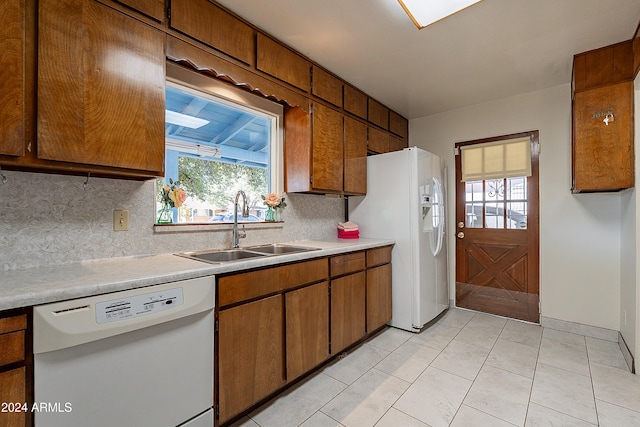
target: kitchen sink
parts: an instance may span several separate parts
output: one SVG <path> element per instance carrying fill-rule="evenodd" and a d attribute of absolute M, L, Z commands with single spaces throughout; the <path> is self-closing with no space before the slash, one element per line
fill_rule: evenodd
<path fill-rule="evenodd" d="M 276 255 L 288 254 L 318 250 L 319 248 L 306 247 L 290 245 L 282 244 L 270 244 L 266 245 L 262 245 L 249 247 L 245 248 L 245 250 L 253 252 L 257 252 L 265 254 Z"/>
<path fill-rule="evenodd" d="M 260 257 L 281 255 L 319 250 L 319 248 L 306 247 L 300 246 L 281 244 L 269 244 L 235 249 L 211 250 L 177 253 L 175 255 L 210 263 L 219 263 L 239 261 Z"/>
<path fill-rule="evenodd" d="M 176 254 L 176 255 L 211 263 L 238 261 L 265 256 L 266 254 L 255 252 L 251 252 L 240 249 L 229 249 L 227 250 L 218 250 L 194 252 L 188 252 Z"/>

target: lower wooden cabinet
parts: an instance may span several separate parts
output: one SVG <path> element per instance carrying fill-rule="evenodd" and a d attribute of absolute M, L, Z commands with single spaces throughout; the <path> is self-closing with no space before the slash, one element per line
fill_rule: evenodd
<path fill-rule="evenodd" d="M 270 396 L 283 387 L 312 370 L 380 328 L 391 318 L 391 246 L 333 256 L 221 276 L 217 278 L 216 373 L 215 405 L 218 413 L 218 425 L 229 424 L 247 410 Z"/>
<path fill-rule="evenodd" d="M 392 314 L 392 310 L 391 263 L 368 269 L 367 268 L 366 287 L 366 302 L 367 332 L 372 332 L 384 325 L 391 320 Z"/>
<path fill-rule="evenodd" d="M 328 281 L 286 293 L 285 297 L 286 339 L 286 379 L 290 381 L 302 375 L 325 361 L 329 355 L 329 292 Z"/>
<path fill-rule="evenodd" d="M 12 427 L 31 426 L 33 422 L 31 410 L 33 404 L 32 387 L 33 369 L 30 324 L 30 315 L 28 310 L 20 310 L 0 313 L 0 402 L 3 406 L 0 411 L 0 427 Z"/>
<path fill-rule="evenodd" d="M 367 274 L 366 281 L 367 333 L 373 332 L 387 323 L 392 317 L 392 273 L 391 256 L 392 246 L 387 246 L 367 250 L 366 254 Z"/>
<path fill-rule="evenodd" d="M 365 325 L 365 311 L 366 297 L 365 282 L 366 276 L 364 271 L 331 280 L 331 354 L 337 354 L 347 347 L 365 336 L 366 332 Z"/>
<path fill-rule="evenodd" d="M 217 379 L 219 383 L 218 396 L 220 423 L 228 420 L 284 385 L 285 381 L 284 362 L 284 320 L 283 313 L 284 307 L 282 295 L 277 295 L 221 311 L 218 318 L 218 341 L 216 347 L 218 355 L 218 368 Z"/>
<path fill-rule="evenodd" d="M 25 366 L 0 373 L 0 404 L 7 405 L 0 414 L 0 427 L 15 427 L 27 425 L 27 415 L 29 411 L 25 411 L 21 405 L 26 404 L 29 409 L 32 406 L 27 402 L 26 389 L 27 379 Z"/>

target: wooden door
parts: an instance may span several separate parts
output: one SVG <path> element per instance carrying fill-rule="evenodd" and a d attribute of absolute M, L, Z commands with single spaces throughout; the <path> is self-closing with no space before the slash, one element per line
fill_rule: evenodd
<path fill-rule="evenodd" d="M 19 156 L 25 155 L 25 127 L 24 123 L 25 113 L 24 107 L 25 93 L 25 11 L 24 0 L 3 0 L 0 4 L 0 50 L 0 97 L 0 154 Z"/>
<path fill-rule="evenodd" d="M 42 159 L 147 171 L 162 176 L 164 171 L 165 93 L 165 71 L 164 33 L 93 0 L 40 0 L 39 4 L 37 136 L 38 140 L 37 155 Z"/>
<path fill-rule="evenodd" d="M 218 385 L 219 421 L 224 422 L 284 385 L 285 381 L 284 364 L 284 308 L 282 295 L 278 295 L 220 311 L 218 321 L 218 372 L 217 377 Z"/>
<path fill-rule="evenodd" d="M 366 331 L 365 317 L 366 293 L 365 283 L 366 275 L 364 271 L 331 280 L 331 354 L 336 354 L 365 335 Z"/>
<path fill-rule="evenodd" d="M 328 282 L 321 283 L 286 293 L 285 297 L 286 329 L 286 372 L 288 382 L 307 372 L 327 359 L 329 354 L 329 297 Z"/>
<path fill-rule="evenodd" d="M 462 143 L 458 145 L 467 145 L 521 137 L 532 136 L 532 176 L 526 177 L 462 182 L 461 155 L 456 157 L 456 306 L 539 323 L 539 223 L 538 190 L 538 131 Z"/>

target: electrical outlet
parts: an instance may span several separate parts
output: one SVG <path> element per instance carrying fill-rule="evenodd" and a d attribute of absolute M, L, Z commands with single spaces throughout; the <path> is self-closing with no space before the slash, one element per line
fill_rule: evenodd
<path fill-rule="evenodd" d="M 129 210 L 114 210 L 114 220 L 113 227 L 114 231 L 128 231 L 129 227 Z"/>

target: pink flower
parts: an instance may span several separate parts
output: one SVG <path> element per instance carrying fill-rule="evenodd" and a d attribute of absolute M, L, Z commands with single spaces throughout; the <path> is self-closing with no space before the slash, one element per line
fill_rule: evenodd
<path fill-rule="evenodd" d="M 174 203 L 174 207 L 178 208 L 179 207 L 183 204 L 187 197 L 187 195 L 185 191 L 181 188 L 175 188 L 170 194 L 169 196 L 173 202 Z"/>
<path fill-rule="evenodd" d="M 274 193 L 270 193 L 265 196 L 264 200 L 266 204 L 272 207 L 277 207 L 279 206 L 281 202 L 281 198 Z"/>

